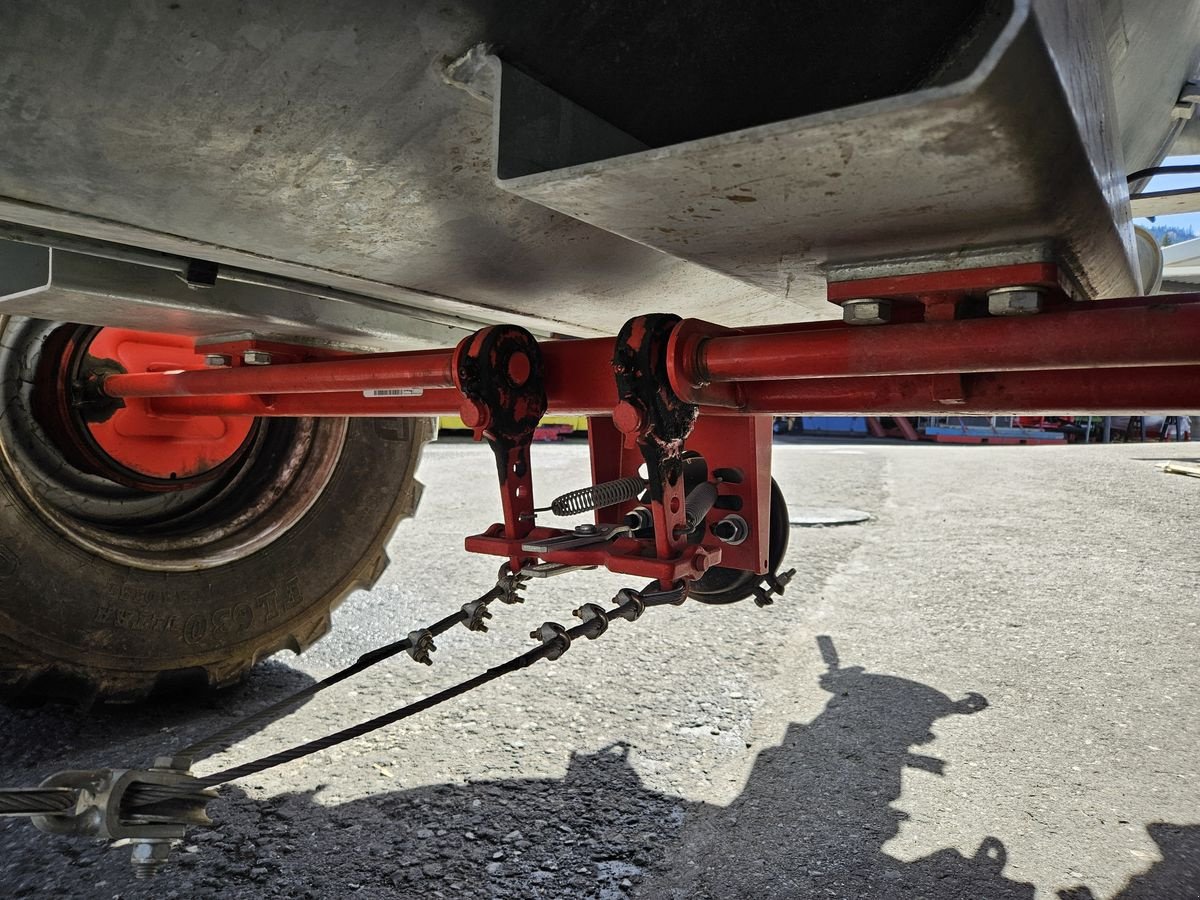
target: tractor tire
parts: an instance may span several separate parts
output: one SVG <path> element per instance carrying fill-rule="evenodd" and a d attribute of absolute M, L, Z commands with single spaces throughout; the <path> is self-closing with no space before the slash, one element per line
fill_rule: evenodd
<path fill-rule="evenodd" d="M 179 490 L 148 492 L 75 468 L 38 409 L 45 405 L 46 355 L 60 350 L 62 329 L 81 328 L 12 317 L 0 320 L 0 699 L 21 701 L 60 698 L 83 703 L 136 701 L 157 693 L 230 685 L 242 679 L 257 661 L 285 648 L 299 653 L 328 632 L 331 610 L 356 589 L 371 589 L 389 563 L 386 547 L 397 523 L 414 512 L 421 492 L 414 473 L 433 424 L 425 419 L 263 419 L 256 422 L 244 454 L 219 478 Z"/>

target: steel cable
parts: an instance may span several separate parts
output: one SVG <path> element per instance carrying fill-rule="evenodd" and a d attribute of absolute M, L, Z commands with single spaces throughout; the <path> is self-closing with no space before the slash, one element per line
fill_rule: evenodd
<path fill-rule="evenodd" d="M 324 750 L 387 726 L 450 700 L 510 673 L 529 666 L 544 658 L 557 659 L 577 637 L 597 638 L 605 631 L 611 619 L 617 618 L 632 621 L 639 618 L 645 606 L 637 592 L 630 592 L 620 606 L 603 616 L 585 621 L 569 629 L 549 623 L 545 626 L 557 631 L 557 636 L 532 649 L 460 683 L 394 710 L 342 730 L 271 755 L 199 778 L 189 783 L 192 788 L 214 787 L 250 776 Z"/>
<path fill-rule="evenodd" d="M 330 748 L 396 722 L 469 691 L 514 670 L 528 665 L 545 655 L 545 647 L 539 647 L 500 666 L 494 667 L 466 681 L 390 712 L 334 733 L 274 754 L 200 778 L 195 784 L 209 788 L 237 780 Z"/>
<path fill-rule="evenodd" d="M 78 799 L 78 791 L 70 788 L 13 788 L 0 790 L 0 816 L 37 815 L 45 814 L 50 815 L 69 811 L 75 807 Z"/>
<path fill-rule="evenodd" d="M 413 635 L 363 654 L 351 665 L 257 712 L 242 718 L 179 751 L 176 755 L 198 759 L 211 755 L 229 746 L 234 739 L 257 726 L 271 722 L 282 712 L 340 682 L 413 647 Z M 423 630 L 433 637 L 437 636 L 470 617 L 463 608 Z M 504 587 L 497 585 L 478 599 L 475 603 L 486 604 L 506 593 Z"/>

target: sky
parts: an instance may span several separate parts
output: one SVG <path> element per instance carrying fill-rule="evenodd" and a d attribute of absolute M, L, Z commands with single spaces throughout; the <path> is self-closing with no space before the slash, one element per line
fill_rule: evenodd
<path fill-rule="evenodd" d="M 1200 173 L 1192 174 L 1154 176 L 1144 189 L 1152 191 L 1190 187 L 1200 185 Z M 1136 219 L 1135 223 L 1143 225 L 1189 226 L 1200 235 L 1200 212 L 1192 213 L 1156 217 L 1152 224 L 1148 219 Z M 1200 155 L 1168 157 L 1162 165 L 1200 164 Z M 1200 208 L 1200 197 L 1196 197 L 1196 205 Z"/>

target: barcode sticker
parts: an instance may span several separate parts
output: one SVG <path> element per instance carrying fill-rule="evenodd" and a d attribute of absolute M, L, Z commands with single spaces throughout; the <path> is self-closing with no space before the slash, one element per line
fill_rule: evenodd
<path fill-rule="evenodd" d="M 363 396 L 368 398 L 377 397 L 413 397 L 423 395 L 423 388 L 390 388 L 388 389 L 376 389 L 363 391 Z"/>

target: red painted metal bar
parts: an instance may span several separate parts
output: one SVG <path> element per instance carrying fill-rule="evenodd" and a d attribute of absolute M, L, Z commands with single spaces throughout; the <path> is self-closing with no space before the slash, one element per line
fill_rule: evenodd
<path fill-rule="evenodd" d="M 595 338 L 597 339 L 548 341 L 539 344 L 545 370 L 545 381 L 550 412 L 586 415 L 610 415 L 618 400 L 612 362 L 615 345 L 614 338 Z"/>
<path fill-rule="evenodd" d="M 303 394 L 411 387 L 416 388 L 453 388 L 451 372 L 452 349 L 371 355 L 316 362 L 168 372 L 133 373 L 108 376 L 104 382 L 104 393 L 115 398 L 181 396 L 214 396 L 238 394 Z"/>
<path fill-rule="evenodd" d="M 748 413 L 792 414 L 967 415 L 1034 414 L 1048 412 L 1088 414 L 1122 414 L 1171 413 L 1200 407 L 1200 366 L 1158 366 L 1138 369 L 1105 369 L 1084 373 L 1073 370 L 967 374 L 952 380 L 954 390 L 947 391 L 947 376 L 910 376 L 750 382 L 739 385 L 745 402 L 742 408 L 705 408 L 706 415 L 736 415 Z"/>
<path fill-rule="evenodd" d="M 853 326 L 770 334 L 720 335 L 707 339 L 689 359 L 693 367 L 683 373 L 691 384 L 810 378 L 1130 367 L 1200 363 L 1200 303 L 1174 300 L 1131 307 L 1044 313 L 1032 318 L 988 318 L 875 326 Z"/>
<path fill-rule="evenodd" d="M 1163 366 L 1134 369 L 1097 370 L 1084 375 L 1074 370 L 966 374 L 958 381 L 960 401 L 944 399 L 947 376 L 896 376 L 748 382 L 739 385 L 744 404 L 736 408 L 701 406 L 704 415 L 785 414 L 868 414 L 893 415 L 1078 413 L 1083 414 L 1169 413 L 1200 407 L 1200 366 Z M 458 414 L 460 395 L 452 389 L 438 389 L 407 397 L 364 397 L 361 393 L 261 396 L 167 397 L 150 400 L 150 413 L 163 417 L 211 415 L 283 417 L 296 416 L 334 417 L 349 416 L 386 417 Z M 551 402 L 550 413 L 607 414 L 611 409 L 596 411 L 594 399 L 581 408 Z"/>
<path fill-rule="evenodd" d="M 387 384 L 323 393 L 309 393 L 311 383 L 323 383 L 325 367 L 375 359 L 392 360 L 385 365 L 389 370 L 405 357 L 390 354 L 377 357 L 357 357 L 352 360 L 166 374 L 109 376 L 103 386 L 110 396 L 143 397 L 167 384 L 151 401 L 151 412 L 161 416 L 194 416 L 205 415 L 285 417 L 296 416 L 331 417 L 352 416 L 385 417 L 459 414 L 462 397 L 455 388 L 397 384 L 391 374 Z M 549 412 L 583 415 L 609 415 L 617 401 L 615 381 L 612 375 L 613 338 L 545 342 L 540 345 L 545 369 L 544 376 L 550 400 Z M 223 390 L 212 394 L 207 391 L 233 374 L 235 384 L 255 383 L 273 369 L 291 380 L 293 371 L 302 376 L 301 392 Z M 390 397 L 364 396 L 363 391 L 407 386 L 413 390 L 424 387 L 420 395 Z M 184 375 L 218 376 L 200 383 L 204 394 L 188 395 L 196 379 L 183 380 Z M 344 367 L 335 371 L 344 375 Z"/>
<path fill-rule="evenodd" d="M 828 282 L 827 295 L 830 302 L 839 304 L 851 299 L 880 297 L 915 296 L 934 293 L 982 294 L 993 288 L 1008 285 L 1036 285 L 1060 292 L 1060 278 L 1057 265 L 1045 262 L 1037 262 L 988 267 L 937 271 L 883 276 L 875 278 Z"/>
<path fill-rule="evenodd" d="M 461 396 L 456 389 L 428 389 L 416 396 L 382 397 L 364 396 L 363 392 L 343 392 L 312 394 L 249 395 L 239 394 L 216 396 L 182 397 L 173 396 L 147 399 L 148 409 L 152 415 L 164 417 L 211 416 L 290 417 L 389 417 L 455 415 L 459 413 Z"/>
<path fill-rule="evenodd" d="M 386 415 L 458 413 L 461 398 L 456 391 L 433 393 L 438 389 L 452 389 L 451 364 L 453 349 L 367 356 L 304 363 L 170 372 L 111 375 L 104 382 L 104 393 L 115 398 L 193 397 L 200 398 L 267 397 L 271 400 L 249 400 L 242 408 L 263 408 L 261 415 Z M 541 345 L 547 389 L 551 397 L 551 412 L 568 411 L 580 414 L 609 413 L 617 402 L 615 383 L 611 375 L 613 338 L 545 342 Z M 236 401 L 157 405 L 165 414 L 242 414 Z M 423 398 L 362 398 L 361 391 L 391 388 L 421 388 L 429 395 Z M 341 399 L 298 404 L 313 412 L 287 413 L 270 411 L 299 408 L 295 402 L 284 402 L 283 395 L 334 394 Z M 395 411 L 388 413 L 378 412 L 387 405 Z M 339 414 L 335 409 L 354 409 Z"/>

